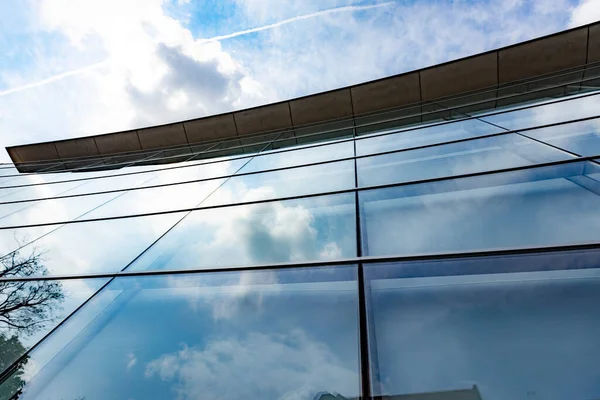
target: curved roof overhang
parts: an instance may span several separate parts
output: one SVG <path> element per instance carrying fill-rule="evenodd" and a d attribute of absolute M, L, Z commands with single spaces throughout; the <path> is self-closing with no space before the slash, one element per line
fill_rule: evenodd
<path fill-rule="evenodd" d="M 432 107 L 437 101 L 445 101 L 446 105 L 472 102 L 477 99 L 495 98 L 504 93 L 527 90 L 531 85 L 527 81 L 544 75 L 546 84 L 567 79 L 583 79 L 590 65 L 600 62 L 600 23 L 594 23 L 525 42 L 410 72 L 335 90 L 243 110 L 201 118 L 145 128 L 71 139 L 6 147 L 11 158 L 20 172 L 33 172 L 45 170 L 50 163 L 62 165 L 62 169 L 70 169 L 88 165 L 92 162 L 101 164 L 101 169 L 111 168 L 115 159 L 139 160 L 163 150 L 172 154 L 191 154 L 199 148 L 209 148 L 214 142 L 225 141 L 250 146 L 282 132 L 290 138 L 299 137 L 303 133 L 329 129 L 342 132 L 344 127 L 354 127 L 379 121 L 403 119 L 416 107 L 420 116 L 427 106 Z M 497 107 L 499 102 L 495 101 L 486 107 Z M 166 158 L 173 162 L 182 160 L 176 157 Z"/>

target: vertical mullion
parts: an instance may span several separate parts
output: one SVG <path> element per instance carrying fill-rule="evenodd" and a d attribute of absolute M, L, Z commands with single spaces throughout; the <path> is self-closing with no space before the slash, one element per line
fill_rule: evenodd
<path fill-rule="evenodd" d="M 363 264 L 359 262 L 357 270 L 358 275 L 357 279 L 358 287 L 358 306 L 359 328 L 359 343 L 361 390 L 361 399 L 371 399 L 370 367 L 369 360 L 369 347 L 366 304 L 364 276 L 363 271 Z M 355 230 L 356 238 L 356 255 L 362 258 L 361 227 L 358 190 L 355 190 L 355 220 L 356 226 Z M 355 189 L 358 189 L 358 182 L 356 142 L 356 132 L 355 121 L 353 117 L 353 140 L 354 162 L 354 177 Z"/>
<path fill-rule="evenodd" d="M 117 278 L 117 275 L 114 275 L 96 291 L 92 294 L 81 304 L 41 338 L 28 349 L 16 360 L 9 366 L 0 371 L 0 385 L 2 385 L 11 375 L 21 365 L 29 358 L 30 354 L 66 323 L 97 296 Z M 176 222 L 125 266 L 119 272 L 124 271 L 145 253 L 158 243 L 164 237 L 188 216 L 193 211 L 188 211 L 185 215 Z M 269 146 L 283 134 L 283 132 L 272 141 L 262 148 L 259 152 L 255 154 L 235 172 L 200 202 L 200 204 L 221 187 L 251 161 L 257 155 L 269 148 Z M 63 347 L 57 354 L 64 350 Z"/>
<path fill-rule="evenodd" d="M 368 330 L 366 313 L 367 313 L 365 293 L 365 287 L 363 269 L 363 263 L 358 263 L 358 288 L 359 328 L 360 358 L 361 395 L 361 399 L 370 399 L 371 391 L 369 355 Z"/>

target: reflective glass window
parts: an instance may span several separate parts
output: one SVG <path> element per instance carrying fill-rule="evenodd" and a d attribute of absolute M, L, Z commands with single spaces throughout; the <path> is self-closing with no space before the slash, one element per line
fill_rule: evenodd
<path fill-rule="evenodd" d="M 522 133 L 529 136 L 543 141 L 582 156 L 591 156 L 600 155 L 600 119 L 592 119 L 574 123 L 558 125 L 550 127 L 525 131 Z"/>
<path fill-rule="evenodd" d="M 57 194 L 57 196 L 78 196 L 52 199 L 52 194 L 47 196 L 46 188 L 75 183 L 54 184 L 34 186 L 26 188 L 30 196 L 48 197 L 48 199 L 36 202 L 34 197 L 29 197 L 27 202 L 3 204 L 0 200 L 0 225 L 11 226 L 29 223 L 49 223 L 65 221 L 78 217 L 87 211 L 86 218 L 98 218 L 167 211 L 195 207 L 224 181 L 219 179 L 175 185 L 168 185 L 176 181 L 192 181 L 196 179 L 208 179 L 214 176 L 221 176 L 236 172 L 232 168 L 243 160 L 234 163 L 213 163 L 197 167 L 182 168 L 166 171 L 160 171 L 149 174 L 133 174 L 78 182 L 78 186 Z M 123 191 L 100 194 L 92 194 L 96 192 L 119 190 Z M 9 202 L 16 196 L 7 196 L 5 201 Z M 154 186 L 147 189 L 142 188 L 150 185 Z M 137 188 L 137 190 L 126 191 L 132 188 Z"/>
<path fill-rule="evenodd" d="M 366 265 L 364 269 L 371 352 L 373 394 L 400 398 L 492 400 L 541 398 L 546 399 L 591 399 L 600 397 L 600 385 L 596 364 L 600 354 L 600 322 L 597 311 L 600 300 L 600 266 L 597 252 L 530 255 Z"/>
<path fill-rule="evenodd" d="M 197 162 L 192 166 L 181 168 L 174 168 L 156 172 L 157 178 L 143 185 L 145 186 L 167 184 L 205 179 L 218 178 L 234 174 L 245 164 L 252 158 L 250 157 L 246 157 L 235 159 L 219 161 L 214 159 Z"/>
<path fill-rule="evenodd" d="M 512 247 L 532 247 L 596 242 L 600 241 L 600 209 L 598 181 L 587 176 L 598 172 L 598 167 L 591 163 L 570 163 L 556 166 L 521 170 L 508 173 L 489 174 L 468 178 L 444 180 L 433 182 L 359 192 L 361 214 L 363 253 L 370 255 L 402 254 L 459 251 Z"/>
<path fill-rule="evenodd" d="M 207 178 L 217 175 L 232 173 L 237 165 L 241 166 L 246 161 L 236 160 L 225 160 L 216 163 L 214 158 L 210 162 L 202 161 L 159 165 L 155 164 L 138 166 L 131 166 L 121 169 L 92 171 L 88 172 L 31 173 L 14 176 L 0 182 L 0 191 L 26 187 L 22 185 L 36 185 L 41 186 L 45 183 L 52 183 L 48 186 L 61 185 L 71 183 L 76 185 L 85 182 L 89 178 L 93 178 L 88 182 L 97 181 L 94 185 L 105 186 L 102 190 L 116 190 L 128 187 L 132 179 L 137 182 L 147 182 L 159 173 L 172 179 L 174 173 L 177 177 L 176 181 L 193 176 L 200 178 Z M 195 169 L 196 163 L 201 170 Z"/>
<path fill-rule="evenodd" d="M 352 141 L 346 141 L 337 143 L 319 146 L 315 146 L 295 149 L 290 151 L 265 153 L 254 157 L 240 172 L 249 172 L 288 167 L 292 167 L 300 165 L 332 160 L 353 157 L 354 153 Z"/>
<path fill-rule="evenodd" d="M 222 178 L 213 180 L 194 183 L 165 186 L 120 192 L 120 196 L 109 202 L 95 209 L 85 216 L 87 218 L 99 218 L 149 213 L 163 212 L 193 208 L 202 203 L 224 180 Z"/>
<path fill-rule="evenodd" d="M 392 153 L 376 156 L 357 159 L 359 186 L 367 186 L 434 178 L 528 165 L 565 159 L 572 157 L 564 152 L 515 134 L 508 134 L 499 136 L 484 138 L 408 151 Z"/>
<path fill-rule="evenodd" d="M 85 280 L 30 281 L 0 281 L 0 373 L 7 369 L 62 321 L 66 317 L 82 304 L 108 280 L 98 278 Z M 47 270 L 42 254 L 38 252 L 19 252 L 12 257 L 0 259 L 0 278 L 18 278 L 45 274 Z M 13 377 L 0 387 L 0 398 L 7 399 L 6 392 L 7 385 L 13 387 L 18 379 Z"/>
<path fill-rule="evenodd" d="M 40 253 L 50 275 L 65 274 L 69 275 L 102 272 L 117 272 L 125 267 L 180 219 L 184 216 L 183 212 L 153 216 L 95 221 L 37 227 L 0 230 L 0 255 L 8 256 L 17 249 L 24 253 Z"/>
<path fill-rule="evenodd" d="M 18 174 L 18 170 L 14 167 L 10 166 L 10 167 L 3 166 L 1 167 L 0 168 L 0 178 L 1 178 L 8 175 L 13 175 Z"/>
<path fill-rule="evenodd" d="M 127 189 L 147 185 L 153 184 L 158 180 L 159 174 L 158 172 L 151 173 L 131 174 L 107 177 L 108 178 L 86 180 L 76 187 L 64 193 L 66 195 L 75 195 Z M 56 186 L 53 184 L 49 185 L 38 186 L 38 188 L 42 188 Z M 122 172 L 128 171 L 127 169 Z"/>
<path fill-rule="evenodd" d="M 497 127 L 475 119 L 468 119 L 450 123 L 438 124 L 416 129 L 402 131 L 392 134 L 357 139 L 356 144 L 357 155 L 366 155 L 380 152 L 405 149 L 415 147 L 480 136 L 490 134 L 502 132 L 503 130 Z"/>
<path fill-rule="evenodd" d="M 349 160 L 329 163 L 247 175 L 234 176 L 226 180 L 221 187 L 207 198 L 202 205 L 213 205 L 228 204 L 255 200 L 274 199 L 285 197 L 305 195 L 331 191 L 350 189 L 355 186 L 354 167 L 354 160 Z M 239 172 L 244 173 L 244 167 Z"/>
<path fill-rule="evenodd" d="M 511 130 L 528 128 L 543 125 L 584 118 L 599 116 L 600 96 L 596 94 L 583 97 L 575 97 L 569 100 L 552 103 L 494 115 L 480 117 L 481 120 L 490 122 Z"/>
<path fill-rule="evenodd" d="M 112 171 L 104 171 L 82 172 L 78 173 L 68 172 L 46 173 L 28 173 L 8 178 L 8 177 L 0 182 L 0 188 L 8 188 L 26 185 L 49 183 L 50 182 L 56 182 L 73 181 L 102 176 L 111 175 L 119 173 L 117 169 Z"/>
<path fill-rule="evenodd" d="M 75 193 L 75 190 L 79 189 L 93 182 L 92 180 L 85 180 L 83 181 L 78 181 L 61 183 L 46 185 L 37 185 L 14 188 L 0 189 L 0 203 L 3 203 L 15 201 L 20 201 L 35 200 L 40 198 L 44 198 Z"/>
<path fill-rule="evenodd" d="M 0 226 L 16 226 L 32 224 L 53 223 L 68 221 L 80 218 L 86 215 L 95 208 L 109 203 L 120 196 L 120 193 L 109 193 L 99 195 L 53 199 L 20 203 L 16 203 L 0 205 Z"/>
<path fill-rule="evenodd" d="M 354 194 L 343 194 L 286 201 L 278 201 L 193 211 L 185 219 L 169 232 L 129 268 L 134 270 L 214 268 L 236 266 L 249 266 L 258 264 L 331 259 L 356 256 L 355 217 Z"/>
<path fill-rule="evenodd" d="M 351 399 L 359 397 L 359 378 L 356 269 L 352 266 L 278 271 L 117 278 L 87 306 L 37 349 L 21 368 L 24 387 L 21 400 L 43 398 L 100 400 L 116 398 L 133 399 L 260 399 L 312 399 L 323 393 L 335 393 Z"/>

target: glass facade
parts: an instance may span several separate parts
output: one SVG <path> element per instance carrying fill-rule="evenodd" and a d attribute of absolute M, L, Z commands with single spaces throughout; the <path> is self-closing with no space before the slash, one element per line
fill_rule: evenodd
<path fill-rule="evenodd" d="M 600 317 L 600 106 L 600 95 L 589 86 L 571 82 L 550 89 L 510 92 L 510 88 L 456 100 L 421 104 L 400 112 L 289 132 L 273 132 L 248 145 L 241 139 L 191 147 L 186 155 L 160 149 L 141 158 L 122 154 L 82 168 L 76 161 L 44 166 L 45 172 L 20 173 L 10 164 L 0 166 L 0 400 L 211 399 L 279 399 L 284 400 L 367 399 L 555 400 L 600 398 Z"/>

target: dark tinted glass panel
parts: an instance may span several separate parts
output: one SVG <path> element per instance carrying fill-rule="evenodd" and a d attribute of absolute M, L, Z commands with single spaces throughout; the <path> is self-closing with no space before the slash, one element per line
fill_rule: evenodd
<path fill-rule="evenodd" d="M 343 258 L 356 256 L 355 217 L 354 194 L 345 194 L 288 201 L 276 201 L 250 205 L 236 206 L 194 211 L 134 263 L 130 268 L 134 270 L 159 269 L 184 269 L 238 266 L 249 266 L 258 264 Z"/>
<path fill-rule="evenodd" d="M 570 158 L 568 154 L 554 148 L 514 134 L 508 134 L 500 136 L 485 138 L 409 151 L 386 154 L 378 156 L 361 158 L 357 160 L 359 186 L 367 186 L 434 178 L 486 171 L 491 170 L 521 166 Z"/>
<path fill-rule="evenodd" d="M 363 254 L 378 255 L 462 251 L 494 248 L 548 246 L 600 241 L 600 207 L 598 182 L 588 176 L 597 173 L 598 169 L 593 163 L 572 163 L 552 167 L 536 168 L 500 174 L 492 174 L 460 179 L 450 179 L 436 182 L 360 192 Z"/>
<path fill-rule="evenodd" d="M 365 266 L 369 335 L 371 341 L 372 385 L 375 395 L 405 396 L 420 393 L 416 398 L 430 399 L 493 400 L 509 399 L 526 400 L 531 398 L 558 399 L 592 399 L 600 397 L 600 386 L 596 364 L 600 354 L 600 320 L 596 317 L 600 301 L 600 260 L 598 252 L 585 253 L 464 259 Z"/>
<path fill-rule="evenodd" d="M 320 392 L 339 393 L 348 399 L 359 396 L 356 268 L 352 267 L 329 268 L 133 278 L 118 278 L 39 349 L 22 368 L 27 372 L 30 364 L 37 367 L 22 378 L 27 382 L 20 400 L 41 398 L 101 400 L 110 399 L 230 399 L 251 398 L 313 400 Z"/>

